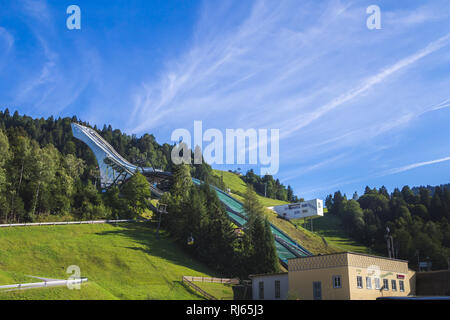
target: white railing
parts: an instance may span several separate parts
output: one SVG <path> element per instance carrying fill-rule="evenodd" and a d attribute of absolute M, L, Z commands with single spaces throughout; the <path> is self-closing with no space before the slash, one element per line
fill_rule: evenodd
<path fill-rule="evenodd" d="M 82 224 L 102 224 L 111 223 L 132 222 L 137 222 L 140 220 L 127 219 L 124 219 L 120 220 L 99 220 L 81 221 L 77 221 L 55 222 L 49 222 L 27 223 L 5 224 L 0 224 L 0 228 L 5 227 L 10 227 L 31 226 L 61 225 Z"/>
<path fill-rule="evenodd" d="M 6 285 L 0 286 L 0 290 L 6 290 L 4 289 L 15 290 L 24 289 L 45 287 L 60 286 L 78 284 L 89 281 L 88 280 L 88 278 L 79 278 L 81 279 L 59 280 L 50 280 L 42 282 L 32 283 L 15 284 L 11 285 Z"/>

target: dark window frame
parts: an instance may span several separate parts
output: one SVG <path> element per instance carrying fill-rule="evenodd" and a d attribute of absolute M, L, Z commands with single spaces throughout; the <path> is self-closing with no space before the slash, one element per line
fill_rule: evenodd
<path fill-rule="evenodd" d="M 357 288 L 359 289 L 363 289 L 363 285 L 362 276 L 357 276 Z"/>
<path fill-rule="evenodd" d="M 381 288 L 380 278 L 375 278 L 375 289 L 378 290 Z"/>
<path fill-rule="evenodd" d="M 405 292 L 404 280 L 399 280 L 399 291 L 401 292 Z"/>
<path fill-rule="evenodd" d="M 322 300 L 322 290 L 321 281 L 316 281 L 314 282 L 313 283 L 313 299 L 316 300 Z"/>
<path fill-rule="evenodd" d="M 370 290 L 373 289 L 372 284 L 372 278 L 367 276 L 366 277 L 366 288 Z"/>
<path fill-rule="evenodd" d="M 389 291 L 389 279 L 383 279 L 383 290 L 385 291 Z"/>
<path fill-rule="evenodd" d="M 275 280 L 275 298 L 279 299 L 280 297 L 281 299 L 281 281 L 279 280 Z"/>
<path fill-rule="evenodd" d="M 391 281 L 391 285 L 392 291 L 397 291 L 397 283 L 395 279 L 392 279 Z"/>
<path fill-rule="evenodd" d="M 333 289 L 334 288 L 342 288 L 342 279 L 341 275 L 334 275 L 332 278 Z"/>

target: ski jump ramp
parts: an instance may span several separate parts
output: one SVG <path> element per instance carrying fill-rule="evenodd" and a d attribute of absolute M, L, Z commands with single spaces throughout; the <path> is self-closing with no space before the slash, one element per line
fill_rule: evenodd
<path fill-rule="evenodd" d="M 123 183 L 138 171 L 153 181 L 170 180 L 172 175 L 170 172 L 165 172 L 159 169 L 148 167 L 140 167 L 132 164 L 125 159 L 107 142 L 93 129 L 75 123 L 71 123 L 74 137 L 84 142 L 93 152 L 97 160 L 100 172 L 101 188 L 106 189 L 115 185 L 119 185 Z M 271 230 L 274 235 L 277 254 L 282 263 L 287 267 L 287 259 L 312 255 L 311 253 L 278 228 L 271 224 Z M 225 192 L 214 186 L 211 186 L 216 192 L 220 200 L 225 206 L 229 217 L 236 226 L 241 227 L 247 222 L 247 217 L 243 208 L 243 204 Z M 161 191 L 152 185 L 152 193 L 161 196 Z M 197 179 L 193 178 L 193 182 L 198 185 L 204 183 Z"/>
<path fill-rule="evenodd" d="M 126 160 L 107 142 L 94 130 L 89 128 L 75 123 L 71 123 L 73 136 L 86 144 L 93 152 L 97 160 L 100 172 L 101 184 L 101 189 L 106 189 L 114 185 L 119 185 L 131 177 L 136 171 L 136 170 L 147 176 L 164 179 L 170 178 L 171 174 L 170 172 L 165 172 L 161 170 L 148 167 L 140 167 L 132 164 Z"/>

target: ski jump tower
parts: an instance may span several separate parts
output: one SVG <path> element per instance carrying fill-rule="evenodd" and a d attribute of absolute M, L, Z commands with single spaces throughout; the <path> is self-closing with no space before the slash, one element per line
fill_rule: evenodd
<path fill-rule="evenodd" d="M 132 164 L 126 160 L 107 142 L 94 130 L 90 128 L 75 123 L 71 123 L 73 136 L 86 144 L 93 152 L 97 160 L 100 173 L 101 187 L 103 189 L 107 189 L 112 186 L 121 184 L 132 176 L 138 171 L 145 175 L 152 185 L 162 182 L 161 181 L 170 179 L 172 173 L 149 167 L 140 167 Z"/>

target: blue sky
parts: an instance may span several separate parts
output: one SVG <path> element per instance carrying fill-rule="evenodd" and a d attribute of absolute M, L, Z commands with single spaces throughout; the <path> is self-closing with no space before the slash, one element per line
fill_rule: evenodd
<path fill-rule="evenodd" d="M 0 0 L 0 106 L 36 117 L 75 115 L 101 127 L 105 122 L 130 134 L 153 133 L 159 142 L 169 142 L 172 131 L 177 128 L 192 129 L 194 120 L 202 120 L 204 129 L 271 128 L 280 129 L 280 170 L 277 176 L 283 183 L 292 185 L 297 195 L 307 198 L 323 197 L 339 189 L 351 196 L 354 191 L 363 192 L 365 186 L 378 187 L 385 185 L 391 192 L 394 187 L 450 183 L 450 6 L 447 0 L 419 1 L 302 1 L 76 1 Z M 81 7 L 81 30 L 68 30 L 66 9 L 71 3 Z M 368 30 L 366 8 L 374 4 L 380 6 L 382 30 Z M 222 169 L 251 166 L 215 166 Z"/>

